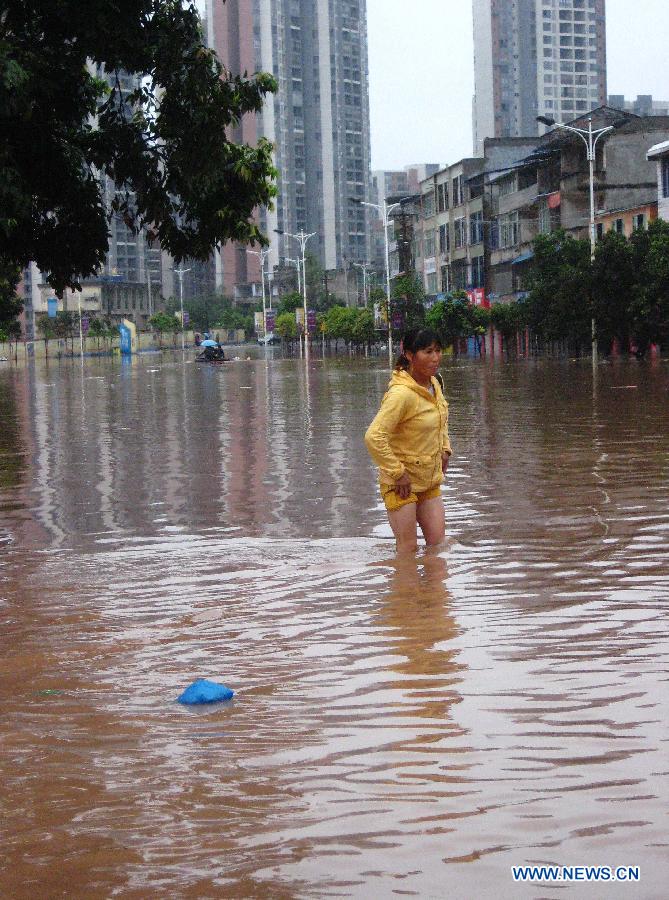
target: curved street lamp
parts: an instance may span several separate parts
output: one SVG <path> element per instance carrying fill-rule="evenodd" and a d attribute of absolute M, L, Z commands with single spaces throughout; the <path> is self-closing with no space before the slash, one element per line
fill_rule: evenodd
<path fill-rule="evenodd" d="M 589 188 L 590 210 L 589 226 L 591 257 L 591 262 L 594 261 L 596 241 L 595 234 L 594 174 L 595 155 L 597 142 L 602 135 L 613 130 L 613 125 L 593 130 L 592 125 L 592 118 L 588 116 L 588 130 L 555 121 L 552 117 L 544 116 L 537 116 L 535 120 L 549 127 L 554 127 L 575 133 L 585 142 L 589 167 Z M 592 358 L 593 367 L 597 362 L 597 345 L 596 322 L 593 314 L 591 322 Z"/>
<path fill-rule="evenodd" d="M 317 232 L 307 233 L 302 230 L 296 233 L 292 233 L 286 232 L 281 229 L 274 229 L 277 234 L 283 235 L 293 238 L 299 242 L 301 249 L 302 273 L 303 308 L 304 312 L 304 336 L 305 358 L 308 362 L 309 356 L 308 325 L 306 278 L 305 254 L 307 241 L 318 233 Z"/>
<path fill-rule="evenodd" d="M 249 254 L 256 255 L 260 261 L 261 274 L 262 292 L 263 324 L 263 339 L 266 335 L 266 304 L 265 281 L 265 261 L 272 251 L 272 248 L 265 248 L 260 250 L 245 250 Z"/>
<path fill-rule="evenodd" d="M 385 197 L 382 204 L 377 204 L 359 199 L 354 197 L 348 197 L 349 201 L 358 205 L 370 207 L 376 209 L 381 215 L 384 233 L 385 257 L 386 296 L 388 323 L 388 339 L 389 365 L 392 370 L 393 364 L 393 354 L 392 331 L 390 275 L 389 266 L 389 242 L 388 238 L 389 212 L 402 204 L 398 202 L 388 205 Z"/>

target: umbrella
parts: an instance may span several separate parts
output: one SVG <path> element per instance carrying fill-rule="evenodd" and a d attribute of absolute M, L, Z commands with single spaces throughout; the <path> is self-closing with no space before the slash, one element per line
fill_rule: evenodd
<path fill-rule="evenodd" d="M 200 346 L 203 347 L 217 347 L 218 343 L 214 340 L 210 339 L 207 339 L 202 341 Z"/>

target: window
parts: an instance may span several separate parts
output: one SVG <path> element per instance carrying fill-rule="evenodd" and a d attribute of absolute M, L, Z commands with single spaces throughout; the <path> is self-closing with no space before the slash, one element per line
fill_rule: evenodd
<path fill-rule="evenodd" d="M 612 229 L 618 234 L 624 234 L 624 222 L 622 218 L 615 219 L 615 221 Z"/>
<path fill-rule="evenodd" d="M 463 217 L 454 220 L 454 230 L 455 248 L 458 249 L 464 247 L 466 243 L 466 219 Z"/>
<path fill-rule="evenodd" d="M 453 189 L 452 194 L 454 207 L 461 205 L 464 201 L 464 191 L 463 176 L 458 174 L 453 180 Z"/>
<path fill-rule="evenodd" d="M 506 248 L 515 246 L 519 240 L 519 223 L 518 212 L 516 211 L 499 217 L 499 248 Z"/>
<path fill-rule="evenodd" d="M 662 195 L 663 199 L 669 197 L 669 157 L 664 157 L 661 162 L 661 175 Z"/>
<path fill-rule="evenodd" d="M 450 241 L 449 228 L 447 224 L 444 224 L 439 227 L 439 252 L 443 254 L 447 253 L 450 249 Z"/>
<path fill-rule="evenodd" d="M 470 215 L 470 244 L 474 245 L 483 242 L 483 212 L 477 212 Z"/>
<path fill-rule="evenodd" d="M 426 278 L 426 293 L 431 294 L 435 294 L 437 291 L 437 273 L 435 272 L 427 275 Z"/>
<path fill-rule="evenodd" d="M 432 189 L 430 193 L 422 195 L 423 209 L 423 218 L 427 219 L 434 216 L 435 212 L 435 203 L 434 192 Z"/>
<path fill-rule="evenodd" d="M 603 238 L 604 232 L 604 228 L 603 223 L 597 223 L 596 228 L 596 234 L 597 240 L 601 240 Z"/>
<path fill-rule="evenodd" d="M 457 290 L 464 290 L 467 286 L 467 266 L 465 261 L 462 260 L 452 266 L 452 283 L 451 287 Z"/>
<path fill-rule="evenodd" d="M 645 225 L 645 216 L 642 212 L 641 214 L 636 214 L 633 219 L 633 229 L 635 230 L 644 229 Z"/>
<path fill-rule="evenodd" d="M 501 179 L 499 183 L 499 195 L 500 197 L 508 195 L 515 192 L 517 190 L 515 174 Z"/>
<path fill-rule="evenodd" d="M 479 288 L 484 286 L 484 258 L 483 254 L 478 256 L 472 257 L 471 264 L 471 286 L 474 288 Z"/>
<path fill-rule="evenodd" d="M 550 210 L 546 201 L 542 200 L 539 205 L 538 221 L 539 231 L 543 235 L 551 232 Z"/>
<path fill-rule="evenodd" d="M 438 212 L 443 212 L 449 209 L 449 198 L 448 185 L 445 181 L 437 186 L 438 206 Z"/>
<path fill-rule="evenodd" d="M 425 233 L 424 244 L 424 257 L 433 257 L 435 254 L 435 232 L 433 228 Z"/>

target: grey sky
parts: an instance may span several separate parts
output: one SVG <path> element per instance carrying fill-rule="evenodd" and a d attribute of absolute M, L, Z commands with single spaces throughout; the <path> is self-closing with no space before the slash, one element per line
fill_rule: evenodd
<path fill-rule="evenodd" d="M 471 103 L 473 91 L 473 53 L 471 0 L 367 0 L 368 18 L 372 160 L 373 169 L 395 169 L 410 163 L 426 162 L 451 163 L 472 153 Z M 607 0 L 608 93 L 626 94 L 628 99 L 640 94 L 652 94 L 656 99 L 669 100 L 669 61 L 667 50 L 669 35 L 669 5 L 667 0 Z"/>

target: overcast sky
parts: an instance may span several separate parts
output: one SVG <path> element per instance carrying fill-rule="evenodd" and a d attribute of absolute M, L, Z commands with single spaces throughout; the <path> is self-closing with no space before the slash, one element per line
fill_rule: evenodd
<path fill-rule="evenodd" d="M 411 163 L 430 162 L 450 164 L 472 153 L 471 103 L 473 92 L 473 50 L 471 0 L 367 0 L 370 90 L 372 169 L 395 169 Z M 608 94 L 625 94 L 628 100 L 640 94 L 652 94 L 655 99 L 669 100 L 669 0 L 606 0 L 607 24 Z"/>

